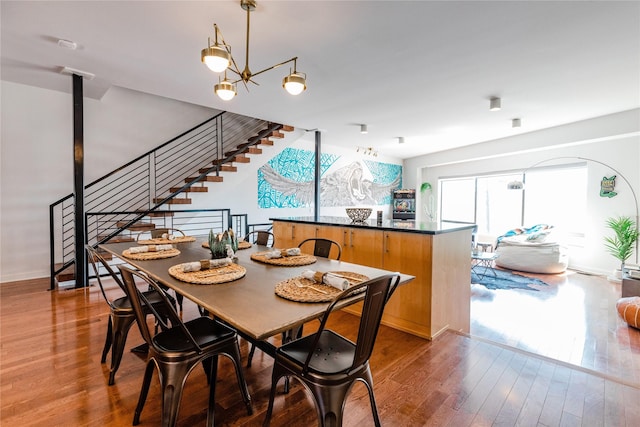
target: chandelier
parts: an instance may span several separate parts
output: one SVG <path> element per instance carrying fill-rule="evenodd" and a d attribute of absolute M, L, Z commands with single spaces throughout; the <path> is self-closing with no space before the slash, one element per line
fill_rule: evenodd
<path fill-rule="evenodd" d="M 255 76 L 293 61 L 293 69 L 283 80 L 283 88 L 293 95 L 298 95 L 306 89 L 306 74 L 296 71 L 297 56 L 254 73 L 250 72 L 249 65 L 250 12 L 256 8 L 257 0 L 241 0 L 240 5 L 247 13 L 246 36 L 245 65 L 242 73 L 231 53 L 231 47 L 226 43 L 218 26 L 214 23 L 215 36 L 213 46 L 209 37 L 208 47 L 201 51 L 201 61 L 206 64 L 208 68 L 217 73 L 224 72 L 224 79 L 214 86 L 215 93 L 223 100 L 231 100 L 237 93 L 237 83 L 242 82 L 246 89 L 249 82 L 258 85 L 253 79 Z M 237 75 L 237 79 L 230 81 L 227 77 L 227 70 Z"/>
<path fill-rule="evenodd" d="M 379 152 L 372 147 L 366 147 L 358 146 L 356 150 L 359 153 L 361 153 L 366 156 L 370 156 L 377 157 Z"/>

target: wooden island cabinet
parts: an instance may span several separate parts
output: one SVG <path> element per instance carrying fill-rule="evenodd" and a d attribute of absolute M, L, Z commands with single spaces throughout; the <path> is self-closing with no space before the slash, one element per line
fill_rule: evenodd
<path fill-rule="evenodd" d="M 423 223 L 408 221 L 385 221 L 380 227 L 372 220 L 362 224 L 351 223 L 349 219 L 337 217 L 322 217 L 317 221 L 309 217 L 271 218 L 277 247 L 293 247 L 307 237 L 324 237 L 338 242 L 342 248 L 341 260 L 416 276 L 413 281 L 398 288 L 385 309 L 382 324 L 431 340 L 449 328 L 468 333 L 470 325 L 470 253 L 472 225 Z M 357 305 L 345 310 L 355 313 L 360 312 Z"/>

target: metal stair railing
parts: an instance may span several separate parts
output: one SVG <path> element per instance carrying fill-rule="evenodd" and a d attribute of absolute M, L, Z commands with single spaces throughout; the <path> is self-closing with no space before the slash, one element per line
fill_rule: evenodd
<path fill-rule="evenodd" d="M 146 216 L 140 218 L 140 211 L 86 212 L 85 216 L 87 223 L 91 222 L 97 225 L 87 235 L 87 243 L 95 247 L 105 241 L 104 236 L 109 236 L 118 231 L 118 237 L 130 239 L 134 241 L 137 233 L 149 231 L 158 228 L 167 228 L 178 229 L 190 236 L 207 237 L 210 230 L 219 233 L 229 229 L 242 233 L 247 228 L 246 221 L 241 219 L 247 215 L 232 215 L 229 209 L 160 210 L 155 210 L 152 217 Z M 122 223 L 128 223 L 135 219 L 135 223 L 141 219 L 145 219 L 143 231 L 133 230 L 122 230 Z"/>
<path fill-rule="evenodd" d="M 145 222 L 152 226 L 145 230 L 126 230 L 118 236 L 123 241 L 131 241 L 133 246 L 138 238 L 138 233 L 142 233 L 145 238 L 151 237 L 150 232 L 161 228 L 178 229 L 186 235 L 196 237 L 197 241 L 207 241 L 209 232 L 220 233 L 232 228 L 239 240 L 255 225 L 247 224 L 248 214 L 231 214 L 230 209 L 192 209 L 190 210 L 155 210 L 153 217 L 144 218 Z M 99 213 L 86 213 L 85 219 L 95 217 L 95 222 L 99 224 L 98 235 L 88 236 L 88 243 L 95 248 L 100 240 L 99 235 L 107 233 L 118 228 L 117 221 L 138 216 L 139 212 L 103 212 Z M 86 269 L 88 280 L 96 277 L 90 273 L 90 269 Z M 126 262 L 114 259 L 111 264 L 115 265 Z M 268 224 L 259 224 L 263 227 Z M 148 237 L 143 233 L 149 233 Z M 100 269 L 101 275 L 104 270 Z"/>
<path fill-rule="evenodd" d="M 106 235 L 100 234 L 101 239 L 98 243 L 106 241 L 113 237 L 191 186 L 204 180 L 205 176 L 212 173 L 219 174 L 222 165 L 233 160 L 234 156 L 247 150 L 247 142 L 256 143 L 262 138 L 279 129 L 282 125 L 232 113 L 222 112 L 136 158 L 85 186 L 85 211 L 94 214 L 102 212 L 140 212 L 135 215 L 120 219 L 121 226 Z M 55 288 L 55 276 L 75 263 L 75 253 L 74 194 L 69 194 L 50 205 L 50 255 L 51 289 Z M 85 244 L 89 235 L 97 235 L 98 222 L 92 214 L 85 228 Z M 184 179 L 196 175 L 195 179 L 188 183 Z M 170 192 L 170 188 L 178 188 L 178 191 Z M 155 204 L 154 199 L 162 199 Z"/>

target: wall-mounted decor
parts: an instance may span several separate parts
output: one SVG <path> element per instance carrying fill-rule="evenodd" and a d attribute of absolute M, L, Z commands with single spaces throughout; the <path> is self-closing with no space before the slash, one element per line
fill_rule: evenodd
<path fill-rule="evenodd" d="M 610 198 L 616 196 L 615 187 L 616 175 L 608 178 L 606 176 L 602 178 L 601 183 L 600 197 L 606 197 Z"/>
<path fill-rule="evenodd" d="M 320 161 L 321 165 L 320 198 L 322 206 L 390 205 L 392 190 L 401 187 L 402 166 L 382 162 L 347 159 L 338 155 L 322 153 Z M 287 148 L 258 170 L 258 203 L 260 208 L 294 208 L 308 206 L 313 202 L 314 192 L 314 167 L 315 155 L 313 151 Z"/>

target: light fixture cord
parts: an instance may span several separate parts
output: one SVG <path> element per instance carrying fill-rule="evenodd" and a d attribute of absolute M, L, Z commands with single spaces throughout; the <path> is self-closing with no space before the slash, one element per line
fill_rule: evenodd
<path fill-rule="evenodd" d="M 246 44 L 245 63 L 245 67 L 242 76 L 243 80 L 246 82 L 250 80 L 251 74 L 249 67 L 249 52 L 250 20 L 250 14 L 251 8 L 247 6 L 247 14 L 246 37 Z"/>

